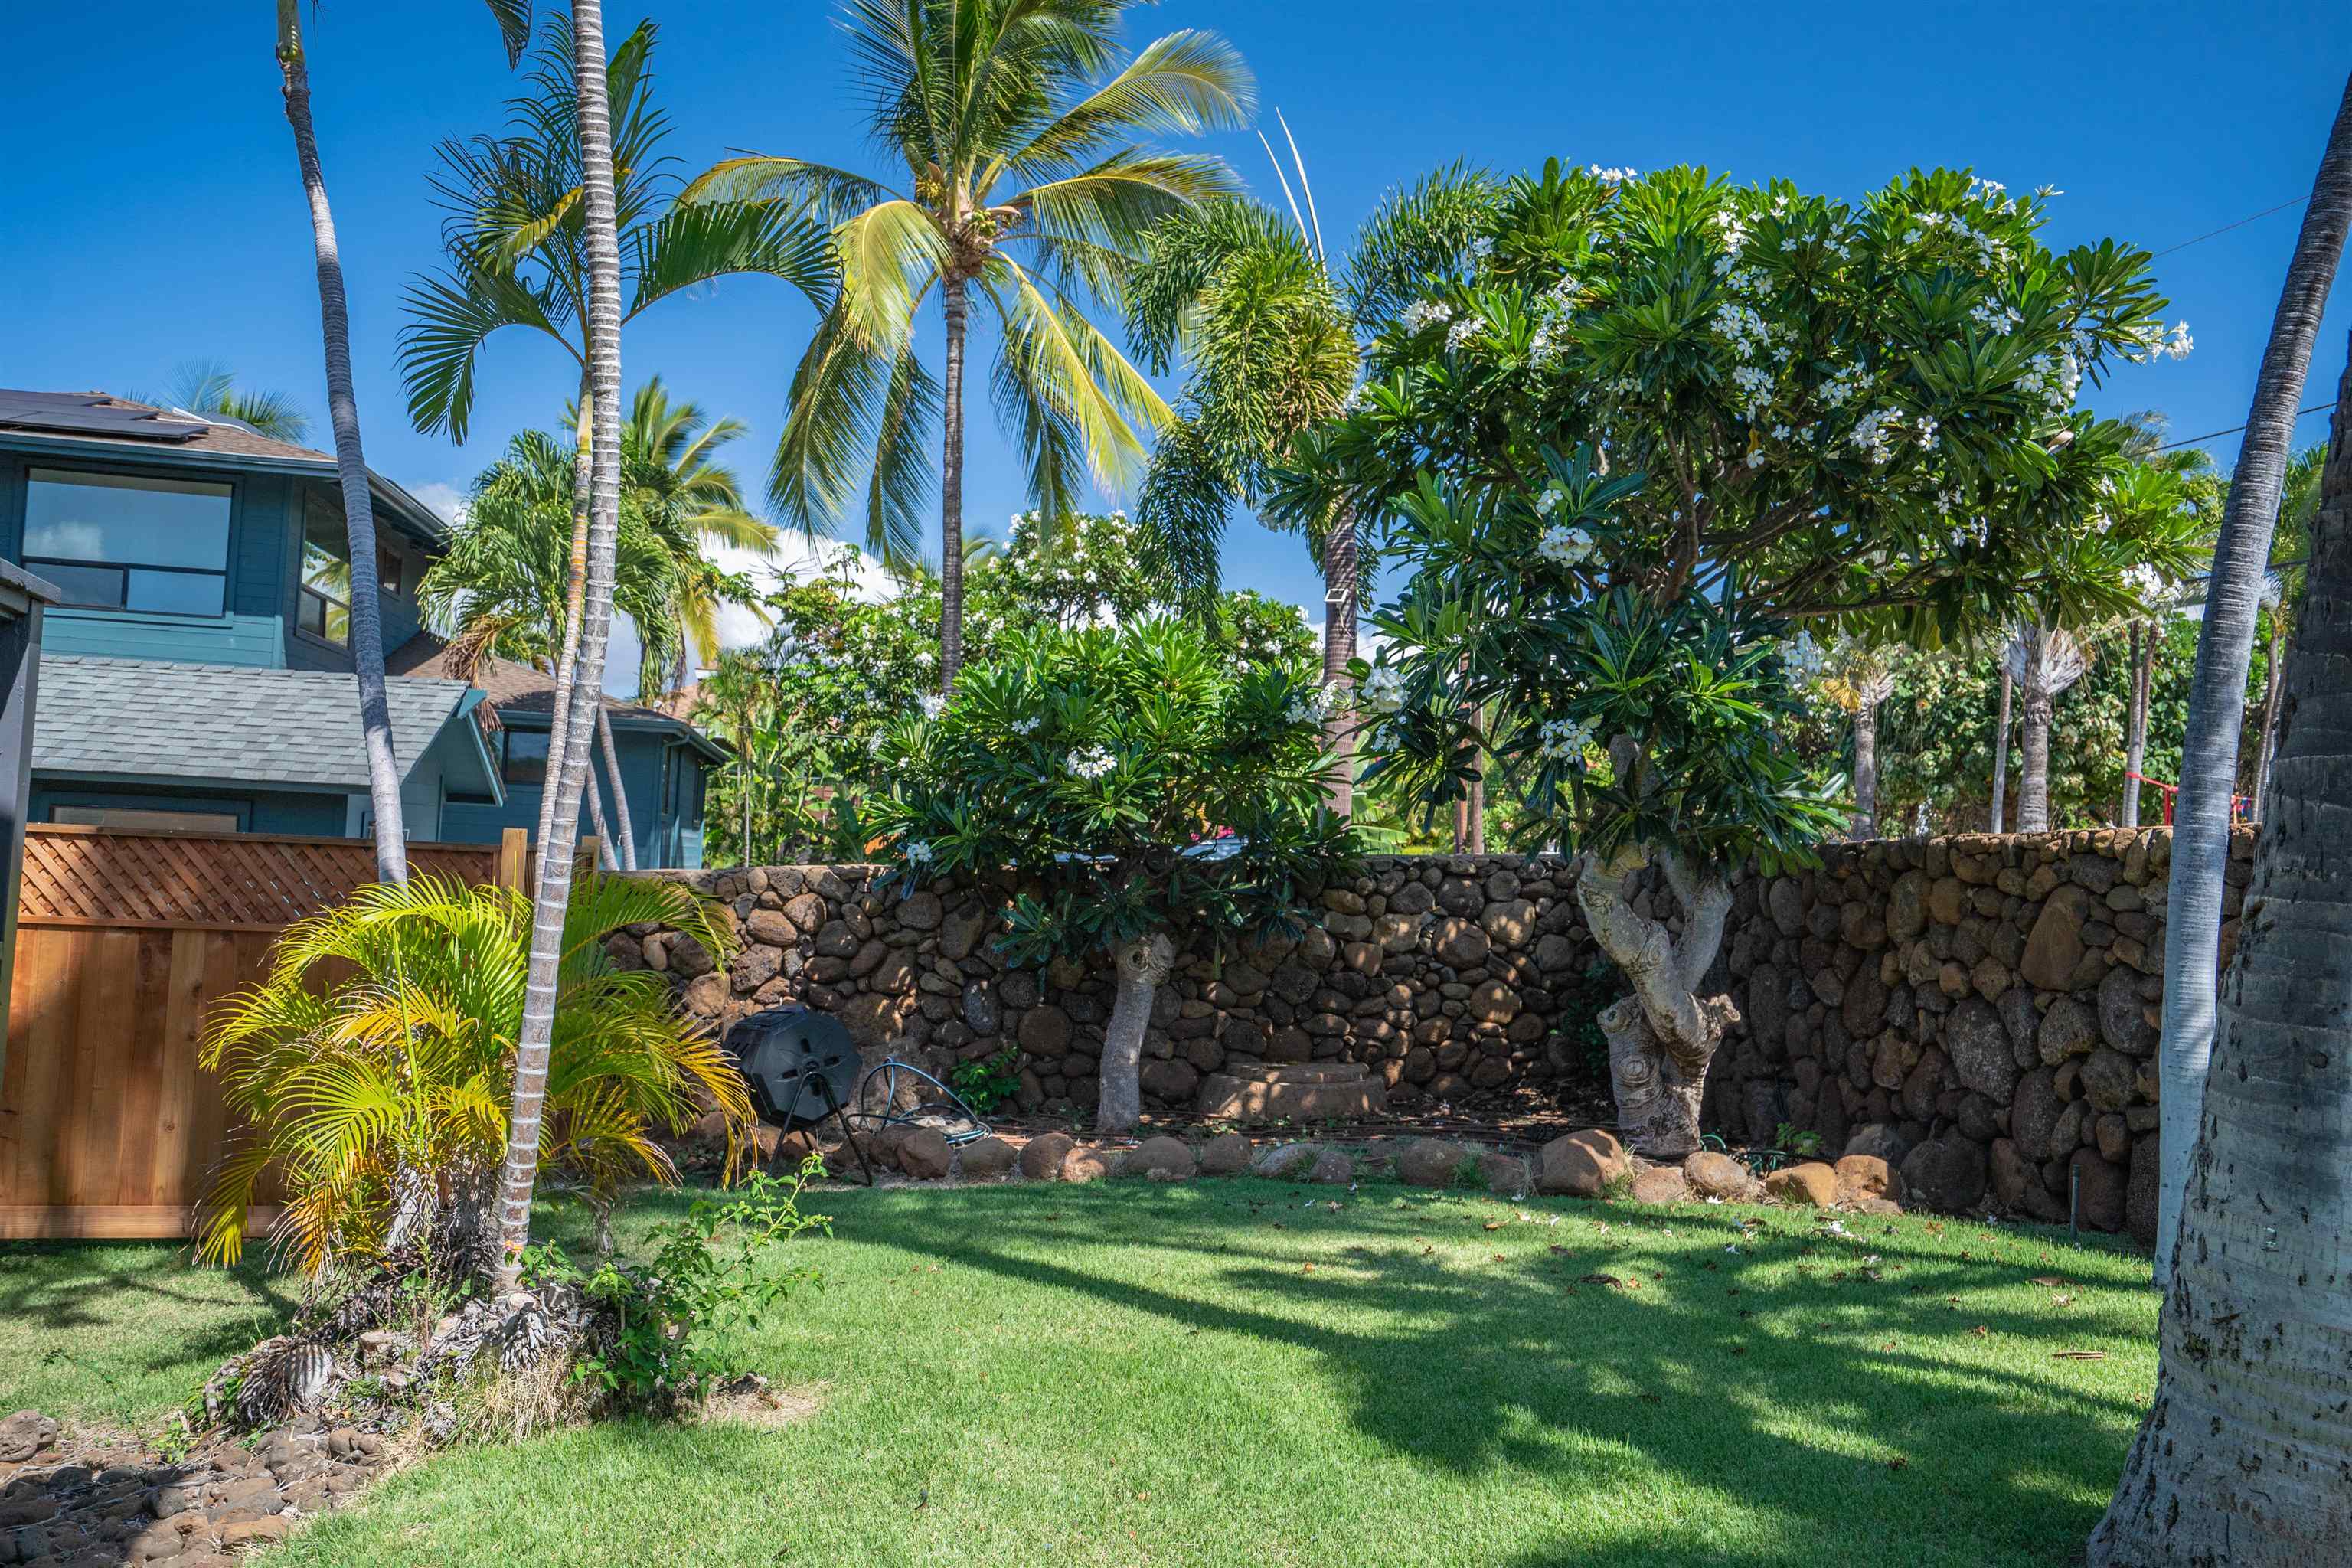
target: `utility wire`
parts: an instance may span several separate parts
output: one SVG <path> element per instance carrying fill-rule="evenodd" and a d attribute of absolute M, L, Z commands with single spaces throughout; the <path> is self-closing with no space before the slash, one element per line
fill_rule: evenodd
<path fill-rule="evenodd" d="M 2215 437 L 2242 431 L 2248 426 L 2242 425 L 2168 443 L 2153 449 L 2158 452 L 2168 451 L 2200 443 Z M 2335 403 L 2331 400 L 2298 410 L 2294 417 L 2299 419 L 2313 413 L 2335 407 Z"/>
<path fill-rule="evenodd" d="M 2305 195 L 2264 209 L 2254 214 L 2154 253 L 2151 258 L 2163 257 L 2288 208 L 2307 203 L 2311 198 Z"/>

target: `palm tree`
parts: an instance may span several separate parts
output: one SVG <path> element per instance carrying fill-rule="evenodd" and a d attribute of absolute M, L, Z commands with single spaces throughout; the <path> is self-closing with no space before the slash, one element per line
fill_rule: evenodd
<path fill-rule="evenodd" d="M 2323 500 L 2315 521 L 2304 619 L 2288 661 L 2286 721 L 2246 899 L 2249 912 L 2220 1005 L 2210 1072 L 2196 1107 L 2198 1133 L 2161 1322 L 2159 1382 L 2108 1510 L 2089 1543 L 2091 1568 L 2215 1563 L 2236 1568 L 2273 1568 L 2352 1559 L 2352 1508 L 2345 1486 L 2352 1368 L 2346 1365 L 2343 1262 L 2352 1227 L 2351 1147 L 2352 1052 L 2340 1048 L 2352 978 L 2347 960 L 2347 863 L 2352 863 L 2352 786 L 2341 738 L 2352 725 L 2352 365 L 2339 384 Z"/>
<path fill-rule="evenodd" d="M 2325 147 L 2266 346 L 2207 585 L 2176 801 L 2166 929 L 2160 1057 L 2161 1152 L 2156 1278 L 2168 1275 L 2213 1042 L 2221 923 L 2232 797 L 2236 792 L 2244 694 L 2261 591 L 2311 353 L 2352 217 L 2352 79 L 2348 79 Z"/>
<path fill-rule="evenodd" d="M 2257 815 L 2261 812 L 2274 749 L 2287 645 L 2300 595 L 2301 570 L 2291 563 L 2278 565 L 2265 576 L 2262 599 L 2271 622 L 2262 724 L 2255 774 L 2250 794 Z M 2272 557 L 2308 558 L 2326 447 L 2315 445 L 2296 454 L 2289 462 L 2284 480 L 2279 521 Z"/>
<path fill-rule="evenodd" d="M 572 20 L 574 98 L 582 198 L 578 203 L 586 291 L 580 303 L 587 332 L 587 420 L 591 447 L 583 612 L 568 620 L 565 640 L 573 644 L 559 670 L 560 698 L 568 699 L 560 752 L 551 742 L 549 769 L 563 809 L 557 810 L 541 849 L 526 988 L 516 1047 L 507 1152 L 499 1186 L 500 1256 L 494 1280 L 501 1293 L 514 1289 L 528 1238 L 561 977 L 577 822 L 576 806 L 590 763 L 586 734 L 600 699 L 611 616 L 620 505 L 622 265 L 616 204 L 616 171 L 600 0 L 576 0 Z"/>
<path fill-rule="evenodd" d="M 1858 840 L 1878 837 L 1876 748 L 1878 710 L 1894 691 L 1896 647 L 1872 644 L 1852 638 L 1841 638 L 1831 653 L 1822 689 L 1840 708 L 1853 716 L 1854 772 L 1853 785 L 1855 807 L 1849 836 Z"/>
<path fill-rule="evenodd" d="M 339 247 L 310 111 L 310 89 L 298 0 L 278 0 L 276 37 L 282 91 L 311 222 L 330 411 L 351 568 L 351 640 L 370 777 L 370 795 L 379 880 L 403 882 L 407 873 L 399 767 L 389 720 L 378 594 L 377 554 L 369 478 L 361 437 L 352 368 L 348 308 Z M 527 24 L 527 0 L 488 0 L 508 42 L 510 64 Z"/>
<path fill-rule="evenodd" d="M 210 1020 L 202 1051 L 206 1068 L 224 1074 L 226 1101 L 251 1132 L 223 1163 L 202 1206 L 199 1257 L 235 1264 L 264 1172 L 281 1172 L 288 1196 L 277 1234 L 310 1272 L 341 1259 L 367 1268 L 420 1240 L 420 1225 L 451 1224 L 465 1252 L 479 1247 L 488 1185 L 508 1126 L 508 1060 L 522 1006 L 532 909 L 520 892 L 423 875 L 405 886 L 377 884 L 288 930 L 262 982 L 233 996 Z M 678 925 L 723 955 L 730 941 L 693 891 L 671 883 L 592 879 L 565 914 L 561 1007 L 540 1163 L 604 1212 L 627 1183 L 677 1178 L 657 1137 L 685 1131 L 707 1098 L 721 1110 L 732 1145 L 752 1121 L 741 1079 L 707 1033 L 680 1014 L 666 976 L 612 966 L 603 943 L 611 931 L 642 921 Z"/>
<path fill-rule="evenodd" d="M 2021 625 L 2002 650 L 2003 670 L 2020 697 L 2022 763 L 2016 829 L 2019 833 L 2042 833 L 2050 830 L 2048 805 L 2049 738 L 2055 700 L 2089 669 L 2090 651 L 2072 632 L 2037 618 Z"/>
<path fill-rule="evenodd" d="M 2014 682 L 2005 653 L 2000 661 L 2000 691 L 1993 751 L 1993 766 L 1990 788 L 1989 830 L 1996 834 L 2003 833 L 2009 754 L 2012 728 Z"/>
<path fill-rule="evenodd" d="M 1152 233 L 1150 261 L 1133 282 L 1127 307 L 1131 335 L 1147 367 L 1164 374 L 1180 354 L 1190 361 L 1178 424 L 1162 436 L 1137 512 L 1150 554 L 1189 599 L 1206 605 L 1219 592 L 1219 546 L 1234 507 L 1266 503 L 1272 469 L 1296 442 L 1343 410 L 1359 370 L 1360 339 L 1376 330 L 1381 310 L 1425 275 L 1459 265 L 1479 229 L 1493 190 L 1486 177 L 1451 168 L 1390 199 L 1360 233 L 1343 289 L 1324 245 L 1305 167 L 1291 141 L 1294 171 L 1307 204 L 1303 213 L 1277 159 L 1274 169 L 1290 203 L 1288 221 L 1268 206 L 1234 198 L 1171 215 Z M 1324 685 L 1332 697 L 1327 731 L 1339 759 L 1328 787 L 1333 810 L 1350 810 L 1354 723 L 1340 698 L 1356 649 L 1362 523 L 1344 496 L 1260 510 L 1261 521 L 1301 532 L 1325 575 Z M 1469 843 L 1476 813 L 1464 806 L 1457 849 Z"/>
<path fill-rule="evenodd" d="M 134 396 L 134 401 L 157 403 L 194 414 L 233 420 L 245 425 L 263 437 L 298 446 L 309 439 L 310 424 L 289 395 L 278 391 L 238 386 L 234 372 L 219 360 L 184 362 L 174 369 L 171 382 L 159 398 Z"/>
<path fill-rule="evenodd" d="M 585 217 L 581 95 L 575 82 L 576 22 L 558 16 L 544 29 L 528 93 L 509 103 L 509 133 L 444 143 L 434 184 L 446 210 L 445 269 L 411 284 L 399 358 L 412 420 L 420 432 L 446 431 L 460 444 L 467 436 L 479 355 L 489 339 L 509 327 L 528 328 L 560 343 L 578 369 L 580 395 L 567 629 L 581 626 L 593 441 L 586 412 L 592 363 L 590 247 Z M 660 152 L 670 124 L 651 96 L 650 63 L 656 29 L 641 23 L 597 72 L 599 92 L 610 104 L 614 215 L 625 255 L 624 321 L 683 289 L 730 274 L 766 274 L 793 284 L 820 304 L 829 296 L 831 272 L 824 231 L 796 208 L 778 203 L 707 202 L 689 206 L 674 204 L 675 162 Z M 566 743 L 572 658 L 568 650 L 555 661 L 556 696 L 551 757 Z M 560 801 L 552 791 L 542 801 L 539 841 L 548 843 Z"/>
<path fill-rule="evenodd" d="M 845 519 L 863 473 L 867 544 L 879 556 L 920 554 L 926 455 L 937 429 L 941 457 L 941 689 L 951 687 L 962 658 L 962 497 L 966 348 L 972 308 L 992 312 L 998 329 L 992 400 L 1014 435 L 1027 470 L 1029 500 L 1053 520 L 1072 513 L 1082 467 L 1108 489 L 1139 470 L 1145 453 L 1135 422 L 1157 430 L 1172 417 L 1160 396 L 1085 313 L 1090 301 L 1117 298 L 1157 221 L 1233 186 L 1221 159 L 1152 152 L 1137 140 L 1156 132 L 1192 133 L 1245 121 L 1255 88 L 1240 56 L 1213 33 L 1183 30 L 1154 39 L 1118 69 L 1117 26 L 1136 0 L 842 0 L 841 17 L 875 137 L 890 149 L 905 186 L 797 158 L 751 153 L 719 163 L 688 186 L 688 200 L 749 199 L 817 205 L 830 216 L 842 287 L 795 371 L 770 483 L 778 516 L 816 533 Z M 914 349 L 914 318 L 936 287 L 945 330 L 943 374 L 936 381 Z"/>

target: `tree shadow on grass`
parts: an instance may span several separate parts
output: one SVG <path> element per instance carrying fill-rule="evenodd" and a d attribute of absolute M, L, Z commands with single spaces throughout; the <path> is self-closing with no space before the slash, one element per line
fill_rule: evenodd
<path fill-rule="evenodd" d="M 2024 1285 L 2030 1264 L 1956 1258 L 1890 1235 L 1817 1236 L 1803 1216 L 1773 1219 L 1761 1237 L 1741 1231 L 1733 1214 L 1677 1214 L 1669 1224 L 1741 1251 L 1654 1260 L 1571 1226 L 1567 1240 L 1531 1251 L 1521 1239 L 1471 1264 L 1440 1257 L 1435 1242 L 1464 1246 L 1464 1222 L 1363 1194 L 1327 1227 L 1352 1242 L 1308 1271 L 1297 1246 L 1320 1220 L 1312 1188 L 1263 1200 L 1116 1187 L 1079 1191 L 999 1188 L 859 1206 L 845 1237 L 911 1247 L 960 1265 L 1202 1331 L 1285 1342 L 1313 1353 L 1358 1430 L 1419 1466 L 1467 1478 L 1502 1467 L 1584 1495 L 1715 1493 L 1758 1527 L 1754 1542 L 1692 1538 L 1705 1523 L 1658 1513 L 1654 1534 L 1626 1533 L 1614 1550 L 1641 1563 L 2015 1563 L 2074 1561 L 2116 1479 L 2140 1408 L 2130 1399 L 2068 1383 L 2056 1352 L 2145 1340 L 2147 1325 L 2124 1291 L 2100 1289 L 2076 1310 L 2038 1313 L 1979 1300 L 1988 1286 Z M 1126 1242 L 1214 1255 L 1215 1300 L 1056 1261 L 1071 1244 Z M 1904 1556 L 1904 1543 L 1933 1541 L 1949 1556 Z M 1127 1237 L 1122 1207 L 1145 1208 L 1150 1222 Z M 1535 1552 L 1514 1568 L 1574 1559 Z"/>

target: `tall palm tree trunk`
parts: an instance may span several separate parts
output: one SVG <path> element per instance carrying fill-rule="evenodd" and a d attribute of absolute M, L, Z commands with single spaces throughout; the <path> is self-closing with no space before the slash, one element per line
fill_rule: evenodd
<path fill-rule="evenodd" d="M 1855 763 L 1854 789 L 1856 806 L 1853 836 L 1860 840 L 1878 837 L 1876 816 L 1877 801 L 1877 770 L 1875 753 L 1875 721 L 1878 703 L 1865 700 L 1857 703 L 1854 718 L 1853 745 Z"/>
<path fill-rule="evenodd" d="M 2134 621 L 2129 629 L 2132 670 L 2127 722 L 2126 761 L 2119 819 L 2123 827 L 2137 827 L 2139 824 L 2142 773 L 2145 765 L 2155 648 L 2160 630 L 2157 623 Z"/>
<path fill-rule="evenodd" d="M 389 718 L 381 620 L 376 538 L 352 369 L 348 309 L 338 241 L 316 143 L 298 0 L 278 0 L 278 50 L 285 109 L 293 135 L 312 226 L 330 411 L 349 554 L 349 626 L 368 768 L 377 873 L 380 882 L 404 883 L 407 878 L 404 818 L 400 793 L 401 774 Z"/>
<path fill-rule="evenodd" d="M 625 786 L 606 709 L 600 699 L 594 710 L 597 740 L 613 803 L 614 824 L 620 840 L 616 850 L 619 868 L 631 873 L 639 869 L 633 822 L 625 793 Z"/>
<path fill-rule="evenodd" d="M 2021 770 L 2019 793 L 2018 832 L 2042 833 L 2049 831 L 2048 790 L 2049 735 L 2055 700 L 2049 686 L 2047 636 L 2030 631 L 2023 640 L 2024 664 L 2021 706 Z"/>
<path fill-rule="evenodd" d="M 2251 797 L 2252 813 L 2258 820 L 2264 811 L 2264 799 L 2275 749 L 2285 651 L 2284 605 L 2273 606 L 2259 751 Z"/>
<path fill-rule="evenodd" d="M 2352 79 L 2347 79 L 2305 214 L 2261 367 L 2207 589 L 2176 801 L 2166 934 L 2160 1055 L 2161 1154 L 2156 1277 L 2162 1281 L 2170 1267 L 2213 1041 L 2221 916 L 2247 671 L 2294 424 L 2323 310 L 2352 220 Z"/>
<path fill-rule="evenodd" d="M 1351 814 L 1356 719 L 1349 707 L 1348 665 L 1356 656 L 1358 642 L 1359 544 L 1353 506 L 1343 506 L 1340 516 L 1333 520 L 1323 547 L 1326 588 L 1322 682 L 1329 707 L 1325 722 L 1327 742 L 1336 762 L 1326 790 L 1328 806 L 1334 814 L 1344 818 Z"/>
<path fill-rule="evenodd" d="M 2013 681 L 2003 657 L 2002 661 L 1990 790 L 1989 831 L 2000 835 L 2004 830 L 2007 777 L 2012 703 Z"/>
<path fill-rule="evenodd" d="M 593 428 L 592 364 L 583 364 L 577 403 L 572 510 L 572 533 L 567 579 L 563 633 L 555 671 L 548 754 L 539 820 L 539 843 L 551 842 L 559 806 L 559 794 L 553 787 L 557 762 L 563 753 L 569 739 L 570 700 L 578 653 L 579 631 L 584 598 L 589 536 L 589 500 L 593 479 Z M 543 869 L 547 862 L 543 855 L 539 864 Z"/>
<path fill-rule="evenodd" d="M 590 274 L 589 333 L 593 440 L 583 599 L 564 750 L 549 761 L 560 798 L 549 838 L 543 847 L 509 1121 L 509 1133 L 499 1191 L 500 1250 L 496 1280 L 501 1290 L 514 1288 L 529 1233 L 566 912 L 573 871 L 577 805 L 590 761 L 588 740 L 602 684 L 609 628 L 619 505 L 620 352 L 621 286 L 601 0 L 575 0 L 572 16 L 579 133 L 582 141 L 584 226 Z"/>
<path fill-rule="evenodd" d="M 942 285 L 946 329 L 943 374 L 943 434 L 940 666 L 942 692 L 951 692 L 962 661 L 963 572 L 961 511 L 964 456 L 963 377 L 968 320 L 967 280 L 950 271 Z"/>
<path fill-rule="evenodd" d="M 2347 1237 L 2352 1235 L 2352 1050 L 2344 1049 L 2344 1019 L 2352 1013 L 2352 888 L 2342 868 L 2352 862 L 2352 369 L 2340 385 L 2321 506 L 2314 523 L 2306 615 L 2295 641 L 2272 801 L 2256 848 L 2242 936 L 2219 1004 L 2219 1022 L 2162 1319 L 2158 1385 L 2107 1513 L 2089 1542 L 2092 1568 L 2203 1563 L 2263 1568 L 2352 1561 L 2352 1358 L 2347 1358 Z"/>

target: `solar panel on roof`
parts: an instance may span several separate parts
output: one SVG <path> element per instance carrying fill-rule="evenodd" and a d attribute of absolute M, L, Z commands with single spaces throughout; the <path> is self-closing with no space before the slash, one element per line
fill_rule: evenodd
<path fill-rule="evenodd" d="M 204 422 L 163 418 L 152 408 L 119 406 L 101 395 L 46 393 L 0 389 L 0 426 L 54 432 L 95 434 L 170 442 L 188 441 L 203 434 L 208 426 Z"/>

